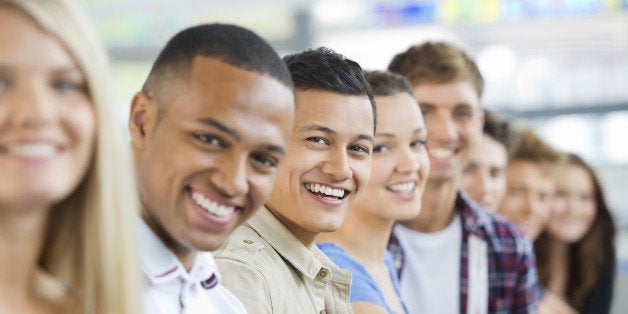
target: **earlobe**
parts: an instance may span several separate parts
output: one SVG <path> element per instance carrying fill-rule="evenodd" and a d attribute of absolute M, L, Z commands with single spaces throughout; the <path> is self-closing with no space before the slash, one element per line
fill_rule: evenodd
<path fill-rule="evenodd" d="M 134 95 L 131 105 L 128 126 L 131 138 L 132 145 L 137 149 L 142 149 L 146 140 L 150 135 L 154 126 L 157 110 L 155 101 L 151 98 L 147 97 L 145 93 L 140 91 Z"/>

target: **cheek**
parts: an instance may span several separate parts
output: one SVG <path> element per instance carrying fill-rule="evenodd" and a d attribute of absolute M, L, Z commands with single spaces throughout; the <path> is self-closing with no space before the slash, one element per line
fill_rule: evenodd
<path fill-rule="evenodd" d="M 519 206 L 518 204 L 520 203 L 517 197 L 513 196 L 505 196 L 502 203 L 501 208 L 501 212 L 507 213 L 510 214 L 516 213 L 518 210 Z"/>
<path fill-rule="evenodd" d="M 596 207 L 593 203 L 589 203 L 585 205 L 585 211 L 584 215 L 586 223 L 589 225 L 591 225 L 595 219 L 597 215 L 597 211 Z"/>
<path fill-rule="evenodd" d="M 351 168 L 353 169 L 353 174 L 359 188 L 360 184 L 363 188 L 368 183 L 371 175 L 371 159 L 362 160 L 355 162 Z"/>
<path fill-rule="evenodd" d="M 92 148 L 96 137 L 96 124 L 94 112 L 92 105 L 89 102 L 78 106 L 68 106 L 66 110 L 62 114 L 65 128 L 71 137 L 82 150 L 91 153 Z"/>
<path fill-rule="evenodd" d="M 267 200 L 276 181 L 277 175 L 276 171 L 273 175 L 259 175 L 252 179 L 249 190 L 249 198 L 257 207 Z"/>

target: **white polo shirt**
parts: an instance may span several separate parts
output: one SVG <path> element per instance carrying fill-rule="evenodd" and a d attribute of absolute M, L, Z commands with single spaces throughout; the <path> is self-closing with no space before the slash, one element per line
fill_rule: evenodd
<path fill-rule="evenodd" d="M 170 251 L 145 223 L 141 221 L 140 226 L 141 262 L 145 280 L 145 289 L 143 294 L 144 312 L 152 314 L 175 314 L 217 313 L 236 314 L 248 313 L 238 299 L 220 284 L 220 277 L 218 269 L 210 252 L 199 252 L 189 273 L 174 254 Z"/>

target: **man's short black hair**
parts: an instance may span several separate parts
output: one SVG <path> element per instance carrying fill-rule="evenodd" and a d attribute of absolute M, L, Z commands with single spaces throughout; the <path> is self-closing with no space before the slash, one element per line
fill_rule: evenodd
<path fill-rule="evenodd" d="M 519 146 L 521 139 L 514 126 L 510 121 L 502 117 L 495 111 L 484 109 L 484 118 L 483 133 L 504 146 L 509 157 L 513 155 Z"/>
<path fill-rule="evenodd" d="M 266 41 L 250 30 L 235 25 L 214 23 L 199 25 L 182 30 L 170 39 L 157 58 L 145 83 L 143 89 L 144 93 L 156 92 L 157 85 L 170 77 L 179 78 L 189 75 L 195 56 L 213 57 L 231 65 L 250 71 L 271 76 L 291 89 L 293 88 L 293 82 L 285 64 L 276 52 Z"/>
<path fill-rule="evenodd" d="M 372 89 L 374 96 L 390 96 L 399 93 L 407 93 L 414 97 L 409 81 L 403 76 L 399 74 L 388 71 L 366 71 L 366 78 Z"/>
<path fill-rule="evenodd" d="M 322 47 L 315 49 L 309 49 L 298 53 L 285 56 L 284 60 L 292 77 L 294 84 L 296 90 L 316 90 L 332 92 L 344 95 L 361 96 L 367 96 L 372 106 L 374 126 L 376 123 L 376 113 L 375 104 L 371 88 L 366 79 L 364 71 L 358 63 L 328 48 Z"/>

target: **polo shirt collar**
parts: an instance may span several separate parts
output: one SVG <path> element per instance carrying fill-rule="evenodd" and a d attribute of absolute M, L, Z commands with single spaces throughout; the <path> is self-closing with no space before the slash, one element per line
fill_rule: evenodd
<path fill-rule="evenodd" d="M 141 264 L 142 269 L 151 282 L 156 285 L 171 281 L 178 278 L 182 278 L 186 282 L 192 284 L 199 283 L 204 289 L 210 289 L 218 285 L 220 279 L 218 269 L 210 253 L 198 252 L 189 274 L 174 253 L 164 245 L 160 239 L 141 218 L 139 227 Z"/>

